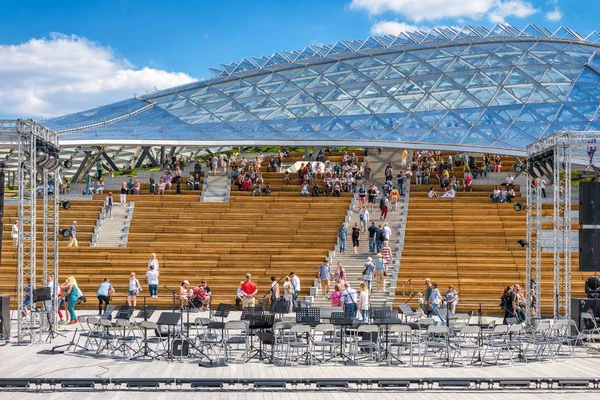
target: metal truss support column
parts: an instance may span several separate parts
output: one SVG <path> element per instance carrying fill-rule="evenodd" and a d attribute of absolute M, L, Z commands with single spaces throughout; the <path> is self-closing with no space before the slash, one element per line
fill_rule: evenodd
<path fill-rule="evenodd" d="M 103 151 L 102 154 L 102 156 L 106 161 L 107 162 L 114 172 L 116 172 L 120 171 L 118 167 L 117 166 L 106 152 L 107 151 Z"/>
<path fill-rule="evenodd" d="M 18 251 L 17 262 L 18 266 L 17 297 L 18 320 L 17 325 L 17 340 L 20 345 L 25 335 L 24 326 L 24 302 L 26 295 L 27 279 L 30 279 L 29 296 L 32 296 L 36 285 L 36 199 L 35 192 L 37 184 L 36 151 L 36 136 L 22 132 L 18 146 L 18 228 Z"/>
<path fill-rule="evenodd" d="M 570 244 L 571 234 L 571 147 L 569 133 L 557 136 L 554 148 L 554 212 L 553 216 L 554 226 L 554 319 L 570 318 L 571 312 L 571 248 Z"/>
<path fill-rule="evenodd" d="M 55 324 L 55 317 L 58 306 L 58 295 L 56 282 L 58 278 L 58 253 L 59 249 L 58 244 L 59 218 L 59 192 L 57 184 L 61 182 L 59 170 L 51 171 L 43 169 L 43 183 L 44 187 L 43 204 L 44 213 L 43 218 L 43 257 L 42 286 L 46 286 L 48 281 L 48 276 L 51 274 L 54 278 L 52 290 L 53 296 L 50 309 L 50 322 Z M 51 182 L 54 189 L 50 194 L 48 189 Z"/>
<path fill-rule="evenodd" d="M 157 161 L 156 160 L 153 156 L 151 151 L 152 147 L 148 146 L 142 146 L 142 152 L 136 163 L 135 168 L 141 168 L 142 165 L 144 160 L 148 158 L 150 162 L 151 162 L 153 167 L 157 167 L 158 165 Z"/>
<path fill-rule="evenodd" d="M 541 190 L 533 187 L 533 183 L 534 179 L 528 175 L 527 179 L 526 236 L 527 245 L 526 250 L 526 280 L 525 284 L 526 290 L 526 314 L 529 323 L 531 318 L 539 318 L 541 315 L 541 270 L 542 250 L 541 246 L 542 228 L 542 211 Z"/>

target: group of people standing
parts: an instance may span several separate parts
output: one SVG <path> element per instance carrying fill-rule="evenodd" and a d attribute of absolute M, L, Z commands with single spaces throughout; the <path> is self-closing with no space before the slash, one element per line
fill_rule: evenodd
<path fill-rule="evenodd" d="M 417 294 L 419 305 L 424 314 L 428 317 L 434 314 L 439 318 L 439 325 L 445 325 L 447 315 L 443 315 L 441 309 L 445 305 L 447 308 L 446 314 L 450 313 L 455 315 L 459 297 L 457 292 L 453 285 L 449 285 L 447 290 L 442 297 L 437 282 L 432 282 L 430 278 L 425 279 L 426 288 L 424 294 L 420 292 Z"/>

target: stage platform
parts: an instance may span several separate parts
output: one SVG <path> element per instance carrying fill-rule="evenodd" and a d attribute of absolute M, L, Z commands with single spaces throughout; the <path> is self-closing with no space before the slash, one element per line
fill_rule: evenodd
<path fill-rule="evenodd" d="M 197 360 L 185 359 L 180 362 L 168 362 L 163 360 L 145 361 L 134 361 L 103 356 L 96 357 L 70 352 L 63 354 L 37 354 L 43 350 L 48 350 L 57 345 L 68 343 L 77 325 L 61 326 L 61 333 L 65 334 L 66 338 L 59 337 L 50 343 L 19 346 L 13 340 L 0 348 L 0 378 L 54 378 L 61 379 L 132 378 L 233 379 L 281 379 L 285 378 L 304 379 L 362 379 L 367 380 L 425 378 L 528 378 L 557 379 L 600 378 L 600 358 L 588 354 L 582 349 L 577 351 L 577 357 L 561 358 L 557 361 L 549 361 L 524 363 L 518 362 L 513 365 L 493 365 L 462 367 L 426 366 L 348 365 L 334 364 L 281 366 L 254 361 L 247 363 L 231 363 L 226 366 L 207 368 L 199 367 Z M 539 396 L 543 392 L 547 399 L 562 397 L 567 393 L 577 393 L 578 398 L 586 398 L 588 394 L 596 396 L 600 390 L 595 390 L 591 389 L 530 390 L 509 389 L 491 392 L 487 390 L 460 390 L 460 396 L 467 398 L 498 398 L 501 392 L 504 399 L 507 394 L 519 392 L 519 399 L 528 398 L 528 394 Z M 308 399 L 325 396 L 329 399 L 346 399 L 355 398 L 358 389 L 345 389 L 286 392 L 286 398 Z M 260 399 L 282 398 L 283 393 L 251 391 L 244 391 L 241 384 L 230 392 L 210 392 L 211 399 L 231 398 Z M 111 399 L 126 398 L 130 400 L 147 398 L 149 394 L 123 388 L 123 391 L 110 392 Z M 386 399 L 398 396 L 386 390 L 379 392 L 365 387 L 359 389 L 361 398 Z M 411 387 L 406 394 L 411 398 L 431 398 L 431 392 L 437 392 L 442 396 L 447 390 L 414 391 Z M 0 398 L 29 398 L 32 394 L 20 392 L 8 394 L 0 389 Z M 44 394 L 44 399 L 70 398 L 71 394 L 49 392 Z M 198 394 L 182 391 L 177 399 L 197 398 Z M 164 392 L 152 394 L 152 398 L 172 397 L 172 393 Z M 108 394 L 85 392 L 85 398 L 94 398 Z M 208 312 L 191 314 L 192 319 L 199 316 L 208 317 Z M 239 319 L 239 312 L 232 312 L 230 319 Z M 83 311 L 78 315 L 93 315 Z M 72 395 L 81 397 L 81 393 Z"/>

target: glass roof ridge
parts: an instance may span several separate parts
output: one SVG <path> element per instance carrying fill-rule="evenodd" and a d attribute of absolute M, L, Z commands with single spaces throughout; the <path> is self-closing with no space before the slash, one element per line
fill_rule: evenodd
<path fill-rule="evenodd" d="M 419 44 L 437 42 L 450 42 L 472 38 L 525 38 L 529 37 L 544 38 L 561 38 L 584 42 L 598 43 L 598 38 L 592 35 L 584 36 L 566 27 L 562 26 L 553 32 L 535 25 L 529 24 L 522 30 L 506 23 L 495 24 L 491 29 L 481 26 L 466 25 L 460 28 L 435 27 L 428 31 L 421 30 L 402 32 L 397 35 L 371 35 L 364 39 L 342 40 L 330 45 L 311 45 L 299 50 L 275 52 L 284 56 L 274 60 L 270 56 L 248 57 L 238 62 L 233 62 L 229 64 L 219 64 L 221 68 L 209 68 L 210 72 L 216 76 L 228 76 L 238 72 L 254 69 L 261 69 L 278 64 L 288 63 L 311 58 L 325 58 L 332 55 L 347 53 L 358 53 L 372 49 L 388 49 L 413 44 Z M 269 59 L 270 62 L 258 62 L 256 61 Z"/>

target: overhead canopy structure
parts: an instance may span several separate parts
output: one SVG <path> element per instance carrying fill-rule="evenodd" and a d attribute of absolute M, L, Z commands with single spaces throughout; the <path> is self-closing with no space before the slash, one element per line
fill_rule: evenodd
<path fill-rule="evenodd" d="M 487 151 L 503 154 L 524 154 L 527 145 L 560 130 L 579 131 L 600 130 L 600 35 L 594 32 L 586 38 L 563 26 L 554 33 L 531 25 L 522 30 L 508 25 L 497 25 L 490 30 L 482 27 L 437 28 L 428 33 L 420 32 L 405 33 L 398 36 L 369 37 L 365 40 L 341 41 L 333 45 L 311 46 L 299 51 L 277 52 L 270 56 L 253 57 L 212 70 L 215 78 L 164 90 L 86 111 L 44 121 L 45 125 L 61 134 L 61 145 L 206 146 L 233 145 L 366 145 Z"/>

